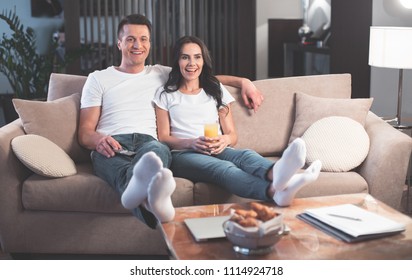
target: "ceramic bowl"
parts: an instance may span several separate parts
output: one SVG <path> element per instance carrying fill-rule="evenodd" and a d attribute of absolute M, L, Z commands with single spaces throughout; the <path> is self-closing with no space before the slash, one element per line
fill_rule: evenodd
<path fill-rule="evenodd" d="M 258 249 L 269 248 L 276 244 L 281 238 L 283 234 L 284 229 L 283 220 L 283 215 L 279 213 L 276 217 L 268 221 L 262 223 L 256 227 L 244 227 L 235 222 L 231 220 L 224 221 L 223 227 L 225 234 L 227 238 L 233 245 L 237 246 L 242 249 Z"/>

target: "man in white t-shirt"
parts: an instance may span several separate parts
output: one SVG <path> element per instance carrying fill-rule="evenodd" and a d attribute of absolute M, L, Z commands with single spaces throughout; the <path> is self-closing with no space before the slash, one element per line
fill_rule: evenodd
<path fill-rule="evenodd" d="M 121 196 L 123 206 L 129 209 L 139 218 L 149 226 L 155 228 L 158 221 L 163 222 L 170 221 L 174 216 L 174 209 L 171 203 L 170 196 L 174 190 L 175 184 L 172 174 L 168 168 L 171 161 L 171 156 L 169 148 L 157 140 L 155 112 L 152 102 L 156 90 L 166 82 L 171 68 L 160 65 L 146 66 L 145 61 L 149 54 L 150 48 L 151 23 L 144 15 L 133 14 L 126 17 L 118 24 L 118 41 L 117 45 L 122 54 L 121 66 L 113 66 L 90 74 L 84 86 L 81 101 L 79 132 L 79 142 L 85 147 L 92 150 L 92 161 L 96 175 L 108 182 Z M 229 76 L 217 76 L 222 83 L 241 88 L 244 101 L 249 108 L 258 109 L 263 99 L 261 94 L 248 79 Z"/>

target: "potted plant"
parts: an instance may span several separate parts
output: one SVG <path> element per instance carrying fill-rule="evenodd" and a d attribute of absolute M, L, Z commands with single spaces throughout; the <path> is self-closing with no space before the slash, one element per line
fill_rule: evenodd
<path fill-rule="evenodd" d="M 29 27 L 25 28 L 21 23 L 19 17 L 12 11 L 7 12 L 3 11 L 0 15 L 0 20 L 4 21 L 9 27 L 12 32 L 11 36 L 7 36 L 3 33 L 0 43 L 0 73 L 4 74 L 8 80 L 14 93 L 12 97 L 24 99 L 34 99 L 45 100 L 47 96 L 47 91 L 50 75 L 53 71 L 57 72 L 86 52 L 85 49 L 73 51 L 65 54 L 64 60 L 60 60 L 56 59 L 55 52 L 58 42 L 54 41 L 51 50 L 46 54 L 39 54 L 36 50 L 36 37 L 33 29 Z"/>
<path fill-rule="evenodd" d="M 25 99 L 44 99 L 47 94 L 47 88 L 49 77 L 53 69 L 53 62 L 54 54 L 51 52 L 45 55 L 38 54 L 36 50 L 36 37 L 33 29 L 29 27 L 24 28 L 20 21 L 19 17 L 15 13 L 11 11 L 7 14 L 3 11 L 0 15 L 0 19 L 7 23 L 10 29 L 13 33 L 9 38 L 4 32 L 0 44 L 0 72 L 4 74 L 8 80 L 12 88 L 15 97 Z"/>

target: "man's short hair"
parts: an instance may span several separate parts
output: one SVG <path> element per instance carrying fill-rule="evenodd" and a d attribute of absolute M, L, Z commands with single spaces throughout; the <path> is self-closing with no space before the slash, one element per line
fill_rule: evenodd
<path fill-rule="evenodd" d="M 151 22 L 143 15 L 139 14 L 132 14 L 123 18 L 119 23 L 117 32 L 118 38 L 119 40 L 121 37 L 121 35 L 123 31 L 123 26 L 129 24 L 141 25 L 145 25 L 148 27 L 149 33 L 150 34 L 151 34 L 152 28 Z"/>

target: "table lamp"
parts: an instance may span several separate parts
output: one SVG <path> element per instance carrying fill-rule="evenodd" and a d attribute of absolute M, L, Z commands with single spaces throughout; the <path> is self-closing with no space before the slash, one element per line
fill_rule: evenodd
<path fill-rule="evenodd" d="M 401 114 L 402 108 L 402 96 L 403 74 L 403 69 L 412 69 L 412 27 L 390 27 L 370 26 L 370 33 L 369 58 L 369 65 L 378 67 L 399 69 L 398 93 L 397 114 L 395 119 L 396 121 L 396 127 L 401 128 L 403 127 Z"/>
<path fill-rule="evenodd" d="M 406 8 L 408 9 L 412 9 L 412 0 L 400 0 L 401 4 Z"/>

